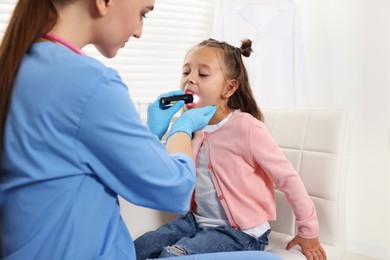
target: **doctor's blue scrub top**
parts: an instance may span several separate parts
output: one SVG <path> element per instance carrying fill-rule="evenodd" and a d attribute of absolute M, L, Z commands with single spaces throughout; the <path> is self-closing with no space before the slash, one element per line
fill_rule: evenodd
<path fill-rule="evenodd" d="M 195 180 L 195 167 L 190 157 L 182 153 L 169 155 L 166 149 L 141 121 L 127 89 L 117 73 L 91 57 L 78 55 L 59 45 L 49 42 L 41 42 L 33 45 L 22 61 L 15 83 L 6 124 L 3 163 L 3 178 L 0 184 L 1 200 L 3 254 L 2 259 L 38 259 L 42 260 L 73 259 L 135 259 L 133 242 L 121 216 L 117 196 L 120 195 L 132 203 L 150 208 L 183 214 L 187 211 Z"/>

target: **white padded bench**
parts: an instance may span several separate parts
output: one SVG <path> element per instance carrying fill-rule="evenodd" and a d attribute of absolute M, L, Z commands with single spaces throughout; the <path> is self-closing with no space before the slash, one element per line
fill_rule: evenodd
<path fill-rule="evenodd" d="M 338 110 L 294 109 L 263 109 L 265 116 L 265 123 L 278 144 L 299 174 L 308 192 L 316 207 L 320 228 L 320 241 L 327 253 L 328 259 L 334 260 L 341 259 L 346 247 L 345 202 L 345 194 L 347 171 L 346 163 L 351 131 L 351 121 L 350 116 L 346 111 Z M 287 251 L 285 250 L 287 243 L 296 235 L 296 228 L 294 214 L 283 193 L 275 189 L 277 205 L 277 221 L 271 222 L 272 230 L 270 237 L 270 244 L 267 249 L 285 259 L 306 259 L 297 248 Z"/>
<path fill-rule="evenodd" d="M 262 108 L 265 118 L 265 123 L 280 147 L 300 175 L 311 198 L 316 206 L 320 229 L 320 240 L 330 260 L 336 260 L 341 259 L 346 247 L 345 206 L 346 164 L 347 153 L 351 131 L 350 122 L 350 116 L 346 111 L 338 110 L 310 109 L 280 109 Z M 271 222 L 272 230 L 270 237 L 270 244 L 266 249 L 280 256 L 284 259 L 291 260 L 306 259 L 297 247 L 286 252 L 285 247 L 295 234 L 296 230 L 294 215 L 283 194 L 276 189 L 275 192 L 277 204 L 277 221 Z M 134 239 L 145 232 L 153 230 L 172 219 L 173 215 L 135 206 L 120 199 L 122 210 L 122 214 L 129 229 Z"/>

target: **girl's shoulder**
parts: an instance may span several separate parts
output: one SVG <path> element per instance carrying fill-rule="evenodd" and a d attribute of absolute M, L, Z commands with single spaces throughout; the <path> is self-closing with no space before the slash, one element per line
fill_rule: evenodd
<path fill-rule="evenodd" d="M 235 121 L 237 124 L 238 122 L 241 124 L 246 124 L 246 126 L 248 126 L 252 124 L 257 125 L 264 126 L 264 123 L 256 118 L 252 115 L 246 112 L 242 112 L 241 110 L 236 110 L 233 115 L 232 118 L 233 120 L 231 121 Z"/>
<path fill-rule="evenodd" d="M 259 120 L 252 115 L 248 113 L 237 110 L 235 114 L 232 117 L 230 121 L 232 127 L 236 128 L 235 132 L 236 131 L 238 131 L 243 134 L 247 134 L 249 135 L 259 133 L 269 132 L 269 131 L 265 123 Z"/>

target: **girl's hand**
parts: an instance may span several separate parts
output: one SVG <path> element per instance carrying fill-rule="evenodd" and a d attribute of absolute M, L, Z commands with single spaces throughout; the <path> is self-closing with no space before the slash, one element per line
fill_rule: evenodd
<path fill-rule="evenodd" d="M 295 245 L 299 245 L 301 247 L 302 251 L 302 252 L 308 260 L 326 260 L 327 258 L 326 254 L 319 241 L 318 237 L 316 238 L 310 239 L 306 239 L 299 236 L 295 236 L 293 240 L 290 241 L 287 245 L 286 249 L 289 250 L 295 246 Z"/>

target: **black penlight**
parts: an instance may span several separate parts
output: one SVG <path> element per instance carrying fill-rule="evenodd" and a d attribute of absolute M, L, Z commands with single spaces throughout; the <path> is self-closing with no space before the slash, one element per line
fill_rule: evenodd
<path fill-rule="evenodd" d="M 192 94 L 184 94 L 182 95 L 178 95 L 166 97 L 161 97 L 160 100 L 160 107 L 163 108 L 167 108 L 165 107 L 171 106 L 175 103 L 180 100 L 184 100 L 185 102 L 185 104 L 192 103 L 193 103 L 194 99 Z"/>

